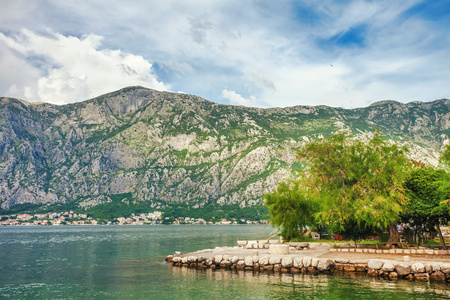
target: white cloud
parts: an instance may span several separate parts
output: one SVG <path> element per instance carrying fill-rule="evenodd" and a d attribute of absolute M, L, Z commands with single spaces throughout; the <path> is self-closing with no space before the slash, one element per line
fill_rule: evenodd
<path fill-rule="evenodd" d="M 22 29 L 18 34 L 7 36 L 0 33 L 0 39 L 9 49 L 15 53 L 15 59 L 28 66 L 34 72 L 34 82 L 11 83 L 10 90 L 22 90 L 24 99 L 31 101 L 40 101 L 61 104 L 79 101 L 128 86 L 139 85 L 160 90 L 168 90 L 168 86 L 157 79 L 152 69 L 152 64 L 141 56 L 125 53 L 119 50 L 99 49 L 103 38 L 97 35 L 91 34 L 79 38 L 51 32 L 45 35 L 38 35 L 27 29 Z M 41 75 L 36 78 L 37 72 Z"/>
<path fill-rule="evenodd" d="M 220 1 L 173 0 L 161 1 L 59 1 L 51 0 L 37 4 L 21 0 L 10 1 L 0 13 L 0 31 L 5 34 L 0 36 L 0 95 L 15 96 L 21 93 L 40 100 L 56 97 L 63 103 L 82 97 L 88 93 L 90 97 L 126 86 L 138 84 L 159 89 L 171 89 L 201 96 L 212 101 L 264 107 L 301 105 L 325 105 L 351 107 L 365 106 L 375 101 L 390 99 L 406 102 L 416 100 L 427 101 L 450 96 L 450 86 L 444 81 L 450 77 L 448 21 L 422 18 L 418 12 L 407 12 L 419 0 L 392 1 L 386 0 L 374 1 L 362 0 L 338 1 L 334 0 L 312 1 Z M 361 27 L 361 43 L 352 48 L 334 41 L 345 35 Z M 34 32 L 10 33 L 21 27 L 32 28 Z"/>
<path fill-rule="evenodd" d="M 88 86 L 86 82 L 87 77 L 82 75 L 77 78 L 73 77 L 66 71 L 62 68 L 51 70 L 48 76 L 39 78 L 35 86 L 25 86 L 24 93 L 26 99 L 38 99 L 43 102 L 58 104 L 63 104 L 80 100 L 84 100 L 88 99 L 90 94 Z"/>
<path fill-rule="evenodd" d="M 222 96 L 230 102 L 230 104 L 236 105 L 251 106 L 256 106 L 256 99 L 254 96 L 250 96 L 250 99 L 246 99 L 239 94 L 234 91 L 231 91 L 226 89 L 222 91 Z"/>
<path fill-rule="evenodd" d="M 30 66 L 28 62 L 18 55 L 16 50 L 10 48 L 5 42 L 0 32 L 0 89 L 1 93 L 0 96 L 5 96 L 23 98 L 24 94 L 23 85 L 34 84 L 39 77 L 41 72 L 39 69 Z"/>

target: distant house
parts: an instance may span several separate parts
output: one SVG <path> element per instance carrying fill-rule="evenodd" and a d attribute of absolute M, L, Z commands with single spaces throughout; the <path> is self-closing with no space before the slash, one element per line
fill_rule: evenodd
<path fill-rule="evenodd" d="M 47 214 L 34 214 L 34 217 L 38 219 L 43 219 L 47 218 Z"/>
<path fill-rule="evenodd" d="M 28 214 L 18 214 L 17 216 L 17 220 L 26 221 L 32 219 L 32 216 Z"/>

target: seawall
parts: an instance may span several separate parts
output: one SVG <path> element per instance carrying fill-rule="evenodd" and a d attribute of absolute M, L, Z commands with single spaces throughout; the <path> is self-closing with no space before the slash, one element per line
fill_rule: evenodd
<path fill-rule="evenodd" d="M 354 253 L 334 251 L 329 245 L 315 245 L 302 243 L 296 247 L 289 247 L 289 245 L 254 244 L 250 247 L 242 242 L 240 246 L 232 247 L 218 247 L 214 249 L 207 249 L 191 253 L 183 254 L 177 251 L 172 255 L 167 256 L 166 261 L 176 267 L 181 267 L 202 269 L 204 268 L 238 270 L 257 272 L 266 272 L 324 274 L 354 273 L 367 274 L 367 276 L 394 279 L 399 279 L 403 278 L 411 280 L 424 281 L 450 282 L 450 255 L 440 256 L 436 255 L 432 256 L 425 254 L 412 257 L 403 255 L 405 253 L 386 252 L 386 259 L 382 253 L 367 252 Z M 444 261 L 439 261 L 440 257 Z"/>

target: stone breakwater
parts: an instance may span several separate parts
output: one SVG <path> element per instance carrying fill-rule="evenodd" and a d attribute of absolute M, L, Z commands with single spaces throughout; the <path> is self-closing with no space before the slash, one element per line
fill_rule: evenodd
<path fill-rule="evenodd" d="M 360 259 L 354 260 L 346 258 L 319 258 L 317 253 L 311 253 L 313 256 L 308 256 L 306 251 L 295 251 L 295 254 L 274 254 L 274 252 L 279 252 L 279 249 L 265 250 L 250 250 L 239 247 L 225 247 L 212 250 L 209 249 L 187 254 L 176 252 L 172 255 L 167 256 L 166 261 L 176 267 L 181 267 L 202 269 L 206 268 L 217 269 L 242 270 L 256 272 L 278 272 L 282 273 L 335 274 L 346 272 L 365 274 L 372 277 L 379 277 L 391 279 L 397 279 L 404 278 L 409 280 L 450 282 L 450 263 L 429 261 L 419 262 L 408 261 L 410 257 L 402 257 L 405 261 L 381 259 Z"/>

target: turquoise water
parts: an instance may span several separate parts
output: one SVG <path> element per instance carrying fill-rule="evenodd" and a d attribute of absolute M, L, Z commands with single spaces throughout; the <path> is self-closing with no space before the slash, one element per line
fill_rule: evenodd
<path fill-rule="evenodd" d="M 322 275 L 321 276 L 259 273 L 222 270 L 200 270 L 172 267 L 162 262 L 164 258 L 175 251 L 189 252 L 219 246 L 234 246 L 238 239 L 260 239 L 267 238 L 272 229 L 268 227 L 255 225 L 219 226 L 74 226 L 4 227 L 0 228 L 0 298 L 5 299 L 447 299 L 450 295 L 449 286 L 442 284 L 410 282 L 406 281 L 385 281 L 373 279 Z"/>

